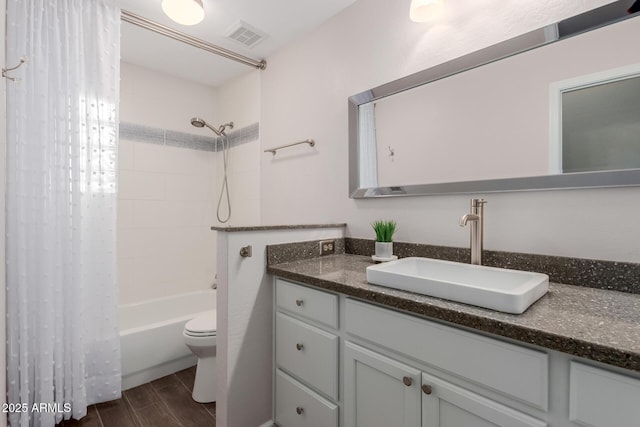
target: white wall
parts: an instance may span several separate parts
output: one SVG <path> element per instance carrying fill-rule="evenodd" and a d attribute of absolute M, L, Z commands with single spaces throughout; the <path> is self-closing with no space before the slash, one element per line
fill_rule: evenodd
<path fill-rule="evenodd" d="M 233 122 L 236 130 L 258 122 L 260 117 L 260 81 L 261 71 L 255 69 L 225 83 L 217 88 L 217 116 L 214 123 L 222 123 Z"/>
<path fill-rule="evenodd" d="M 238 145 L 230 149 L 228 157 L 228 183 L 232 208 L 231 218 L 227 223 L 222 224 L 216 220 L 211 224 L 236 226 L 255 225 L 260 223 L 260 164 L 261 160 L 260 139 Z M 229 81 L 217 88 L 217 117 L 213 118 L 215 125 L 229 122 L 233 122 L 235 132 L 260 121 L 260 71 L 255 70 Z M 223 157 L 221 152 L 217 157 L 216 169 L 218 174 L 215 189 L 215 202 L 217 206 L 222 181 L 223 163 Z M 226 198 L 222 204 L 221 217 L 226 218 Z"/>
<path fill-rule="evenodd" d="M 218 256 L 219 274 L 217 324 L 217 413 L 216 422 L 218 427 L 261 426 L 270 420 L 272 415 L 272 399 L 273 281 L 272 276 L 266 274 L 266 245 L 343 237 L 343 227 L 302 230 L 276 230 L 266 231 L 218 233 Z M 248 259 L 239 256 L 240 247 L 252 245 L 253 256 Z"/>
<path fill-rule="evenodd" d="M 640 261 L 640 245 L 636 242 L 640 231 L 640 222 L 628 220 L 640 209 L 640 188 L 625 188 L 420 197 L 376 200 L 353 200 L 348 198 L 347 97 L 370 88 L 567 17 L 610 1 L 596 0 L 547 0 L 543 1 L 461 0 L 445 2 L 449 11 L 437 23 L 417 24 L 408 19 L 409 1 L 359 0 L 312 33 L 268 58 L 268 68 L 261 75 L 261 124 L 263 148 L 313 137 L 317 143 L 315 148 L 297 147 L 274 159 L 269 156 L 262 156 L 261 216 L 264 224 L 348 221 L 347 236 L 373 238 L 369 223 L 376 219 L 396 219 L 399 225 L 396 240 L 454 246 L 468 246 L 468 230 L 457 227 L 458 217 L 467 212 L 470 196 L 484 196 L 489 202 L 486 207 L 485 248 L 490 249 L 636 262 Z"/>
<path fill-rule="evenodd" d="M 216 92 L 214 88 L 191 82 L 138 66 L 130 63 L 121 62 L 121 83 L 120 122 L 129 122 L 147 126 L 207 136 L 213 135 L 207 128 L 195 128 L 190 123 L 191 117 L 200 117 L 206 119 L 217 114 Z"/>
<path fill-rule="evenodd" d="M 5 198 L 6 176 L 6 103 L 5 99 L 6 93 L 6 79 L 2 79 L 0 83 L 0 190 L 0 259 L 5 260 Z M 6 285 L 5 264 L 3 261 L 0 265 L 0 300 L 0 344 L 0 384 L 0 405 L 6 402 L 6 356 L 6 319 L 5 293 Z M 0 0 L 0 58 L 5 58 L 5 30 L 6 0 Z M 7 426 L 6 413 L 0 416 L 0 427 Z"/>
<path fill-rule="evenodd" d="M 209 230 L 212 226 L 216 153 L 121 139 L 119 149 L 118 252 L 119 286 L 121 304 L 208 288 L 213 284 L 215 272 L 215 235 Z M 215 115 L 215 89 L 192 83 L 126 63 L 121 63 L 121 88 L 120 121 L 158 128 L 211 136 L 190 125 L 190 118 L 196 116 L 207 118 Z"/>

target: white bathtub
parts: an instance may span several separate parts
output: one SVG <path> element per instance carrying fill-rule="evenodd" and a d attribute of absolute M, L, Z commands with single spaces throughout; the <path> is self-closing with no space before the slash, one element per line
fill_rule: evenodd
<path fill-rule="evenodd" d="M 122 366 L 122 389 L 126 390 L 189 367 L 195 365 L 197 361 L 185 344 L 182 334 L 185 323 L 200 313 L 216 308 L 216 290 L 193 292 L 169 297 L 150 300 L 138 303 L 119 306 L 119 317 Z"/>

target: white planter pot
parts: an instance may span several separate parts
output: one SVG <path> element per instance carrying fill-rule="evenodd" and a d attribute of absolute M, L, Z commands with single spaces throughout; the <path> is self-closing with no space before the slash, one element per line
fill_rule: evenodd
<path fill-rule="evenodd" d="M 381 258 L 391 258 L 393 254 L 393 242 L 375 242 L 375 256 Z"/>

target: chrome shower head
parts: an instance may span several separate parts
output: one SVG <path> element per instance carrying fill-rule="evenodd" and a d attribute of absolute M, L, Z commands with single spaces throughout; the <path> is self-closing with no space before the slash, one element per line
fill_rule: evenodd
<path fill-rule="evenodd" d="M 195 127 L 201 128 L 205 126 L 206 124 L 206 123 L 203 119 L 196 117 L 195 117 L 191 119 L 191 125 Z"/>
<path fill-rule="evenodd" d="M 221 136 L 226 135 L 224 131 L 225 131 L 226 127 L 233 129 L 233 121 L 222 125 L 217 129 L 208 124 L 205 120 L 197 117 L 191 118 L 191 125 L 195 127 L 201 128 L 205 126 L 214 132 L 217 136 Z"/>

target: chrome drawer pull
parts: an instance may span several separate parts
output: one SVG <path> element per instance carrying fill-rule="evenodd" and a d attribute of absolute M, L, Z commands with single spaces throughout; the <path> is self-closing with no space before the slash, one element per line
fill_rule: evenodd
<path fill-rule="evenodd" d="M 301 407 L 296 407 L 296 412 L 298 415 L 302 415 L 304 411 L 305 410 Z"/>
<path fill-rule="evenodd" d="M 304 348 L 304 345 L 300 343 L 297 343 L 296 346 L 297 350 L 300 351 Z"/>
<path fill-rule="evenodd" d="M 404 377 L 403 378 L 403 383 L 407 386 L 411 386 L 413 382 L 412 378 L 406 376 Z"/>
<path fill-rule="evenodd" d="M 298 307 L 301 307 L 303 304 L 303 300 L 301 299 L 296 299 L 296 301 L 295 302 Z"/>
<path fill-rule="evenodd" d="M 432 392 L 432 387 L 429 385 L 426 384 L 422 385 L 422 390 L 424 394 L 430 395 Z"/>

